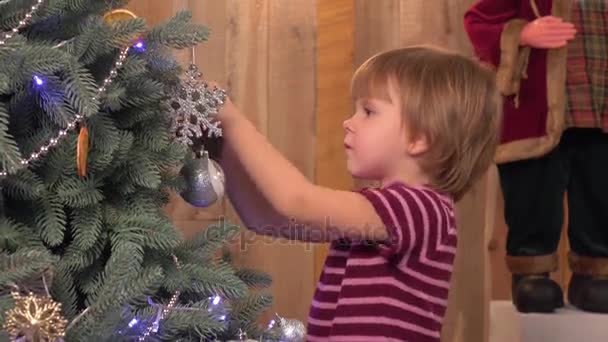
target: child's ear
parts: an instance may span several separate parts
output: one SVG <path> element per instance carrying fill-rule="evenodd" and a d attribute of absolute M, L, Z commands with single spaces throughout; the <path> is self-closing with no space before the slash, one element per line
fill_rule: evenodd
<path fill-rule="evenodd" d="M 425 135 L 419 134 L 421 135 L 418 135 L 407 143 L 407 153 L 410 155 L 415 157 L 420 155 L 428 151 L 429 147 L 428 140 Z"/>

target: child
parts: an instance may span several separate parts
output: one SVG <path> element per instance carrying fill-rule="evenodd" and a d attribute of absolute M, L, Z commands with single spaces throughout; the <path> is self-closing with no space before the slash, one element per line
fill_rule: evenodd
<path fill-rule="evenodd" d="M 498 137 L 501 104 L 493 73 L 466 57 L 429 47 L 410 47 L 377 54 L 357 69 L 352 84 L 355 112 L 344 124 L 347 166 L 353 177 L 380 180 L 381 188 L 356 191 L 341 191 L 314 185 L 270 144 L 227 98 L 218 115 L 224 130 L 224 144 L 221 163 L 226 174 L 228 195 L 246 226 L 260 233 L 300 240 L 331 243 L 331 248 L 312 303 L 308 325 L 308 341 L 439 341 L 447 300 L 457 241 L 453 205 L 486 170 L 492 161 Z M 279 229 L 290 222 L 290 229 Z"/>

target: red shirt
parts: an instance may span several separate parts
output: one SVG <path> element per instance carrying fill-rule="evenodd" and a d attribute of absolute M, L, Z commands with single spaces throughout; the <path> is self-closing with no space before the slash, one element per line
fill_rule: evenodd
<path fill-rule="evenodd" d="M 360 191 L 372 204 L 389 231 L 390 243 L 381 244 L 368 242 L 338 241 L 333 242 L 314 296 L 308 322 L 307 341 L 345 341 L 352 342 L 395 341 L 436 342 L 440 341 L 441 328 L 446 309 L 452 271 L 456 250 L 457 239 L 452 199 L 429 189 L 409 187 L 399 182 L 381 189 L 364 189 Z"/>

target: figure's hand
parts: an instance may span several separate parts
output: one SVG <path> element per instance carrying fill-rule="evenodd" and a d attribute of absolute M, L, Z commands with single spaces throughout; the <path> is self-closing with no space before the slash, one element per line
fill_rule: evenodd
<path fill-rule="evenodd" d="M 568 22 L 563 21 L 563 19 L 552 16 L 544 16 L 529 23 L 522 29 L 520 36 L 520 45 L 525 45 L 537 48 L 546 48 L 544 49 L 559 48 L 565 46 L 569 40 L 573 39 L 576 33 L 576 30 L 573 24 Z"/>

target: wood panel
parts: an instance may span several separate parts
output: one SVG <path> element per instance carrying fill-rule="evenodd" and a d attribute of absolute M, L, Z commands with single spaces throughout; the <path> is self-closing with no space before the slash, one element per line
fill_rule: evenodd
<path fill-rule="evenodd" d="M 314 1 L 304 0 L 293 0 L 287 1 L 275 0 L 269 2 L 268 73 L 268 117 L 267 134 L 271 142 L 312 181 L 314 176 L 314 161 L 316 128 L 315 123 L 315 83 L 316 71 L 315 50 L 316 14 Z M 313 293 L 314 263 L 314 255 L 311 245 L 293 242 L 277 241 L 271 246 L 264 247 L 266 252 L 265 258 L 272 261 L 271 271 L 276 281 L 274 295 L 276 299 L 276 308 L 285 316 L 297 318 L 306 322 Z"/>
<path fill-rule="evenodd" d="M 352 189 L 354 185 L 353 180 L 346 168 L 346 157 L 343 145 L 344 133 L 342 125 L 343 121 L 349 117 L 353 109 L 350 93 L 350 82 L 354 69 L 353 57 L 354 41 L 354 0 L 317 0 L 317 96 L 316 128 L 317 136 L 315 158 L 315 180 L 317 184 L 337 189 L 347 190 Z M 315 246 L 315 268 L 314 287 L 320 275 L 328 250 L 328 244 Z"/>

